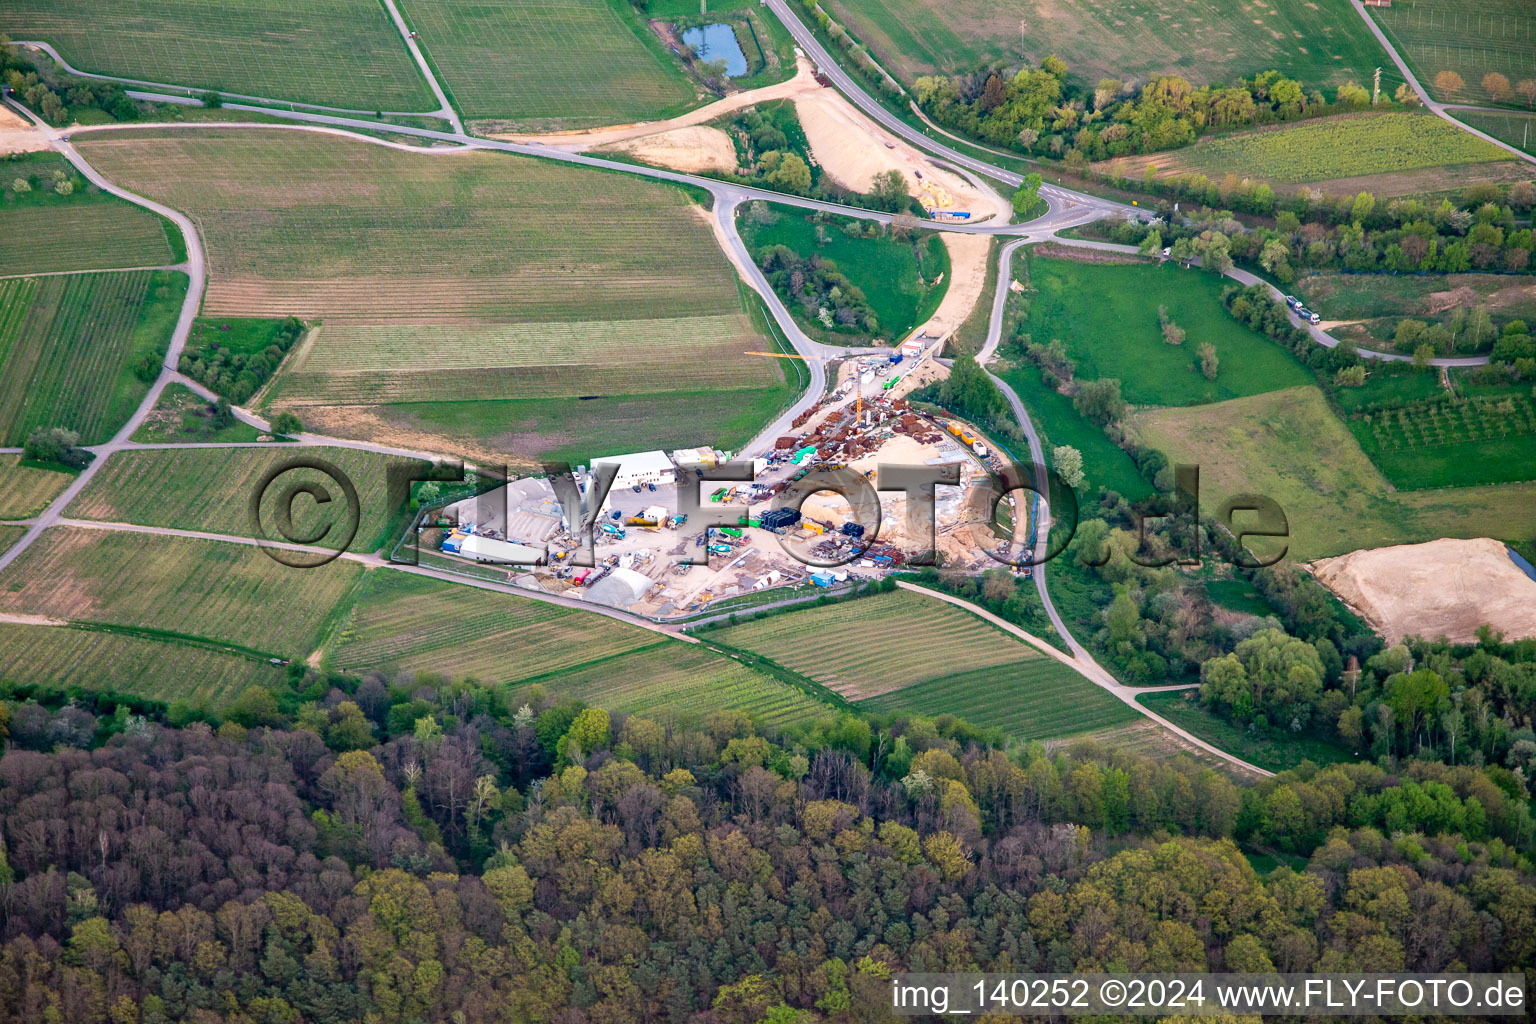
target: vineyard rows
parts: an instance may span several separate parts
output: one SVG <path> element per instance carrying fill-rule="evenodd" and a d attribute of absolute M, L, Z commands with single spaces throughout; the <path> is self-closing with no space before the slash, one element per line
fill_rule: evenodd
<path fill-rule="evenodd" d="M 410 460 L 341 448 L 308 448 L 301 451 L 280 446 L 268 449 L 233 449 L 133 450 L 114 453 L 66 510 L 71 518 L 124 522 L 252 537 L 248 503 L 267 471 L 297 458 L 317 458 L 331 463 L 350 478 L 358 492 L 361 520 L 350 549 L 367 551 L 398 509 L 390 508 L 387 492 L 388 466 L 413 464 Z M 295 468 L 278 477 L 261 512 L 270 534 L 276 501 L 289 485 L 307 481 L 319 483 L 340 500 L 340 492 L 317 471 Z M 291 506 L 296 532 L 306 533 L 330 520 L 310 515 L 316 505 L 303 498 Z"/>
<path fill-rule="evenodd" d="M 928 715 L 953 714 L 979 726 L 1001 729 L 1005 734 L 1021 740 L 1063 737 L 1128 722 L 1140 718 L 1136 711 L 1054 659 L 1039 657 L 1019 663 L 952 674 L 899 689 L 860 703 L 861 708 L 883 712 L 913 712 Z"/>
<path fill-rule="evenodd" d="M 0 275 L 51 273 L 169 265 L 174 256 L 160 218 L 147 210 L 124 203 L 91 202 L 60 206 L 23 207 L 0 213 L 0 236 L 28 240 L 26 245 L 0 247 Z"/>
<path fill-rule="evenodd" d="M 557 671 L 657 642 L 655 635 L 608 619 L 538 602 L 401 573 L 376 573 L 369 578 L 365 589 L 328 646 L 334 663 L 340 668 L 433 671 L 455 678 L 471 676 L 487 683 L 508 682 Z"/>
<path fill-rule="evenodd" d="M 38 513 L 72 481 L 71 474 L 21 465 L 21 456 L 17 454 L 0 454 L 0 519 L 22 519 Z"/>
<path fill-rule="evenodd" d="M 448 0 L 410 0 L 406 8 L 428 40 L 429 53 L 468 117 L 530 119 L 541 125 L 571 127 L 654 118 L 667 108 L 690 100 L 692 91 L 680 74 L 640 40 L 618 9 L 623 0 L 494 0 L 468 5 Z"/>
<path fill-rule="evenodd" d="M 727 644 L 757 653 L 823 684 L 850 699 L 868 698 L 942 675 L 1040 657 L 1033 650 L 959 608 L 903 591 L 801 611 L 779 614 L 709 634 Z"/>
<path fill-rule="evenodd" d="M 713 711 L 740 710 L 764 726 L 781 727 L 829 713 L 829 707 L 795 688 L 707 650 L 673 643 L 666 643 L 580 668 L 543 682 L 547 688 L 618 714 L 633 713 L 686 725 L 699 722 Z"/>
<path fill-rule="evenodd" d="M 58 527 L 49 530 L 0 575 L 0 612 L 41 615 L 63 619 L 169 630 L 287 657 L 305 657 L 315 648 L 321 625 L 354 584 L 362 567 L 341 559 L 319 568 L 300 570 L 282 565 L 254 546 L 148 534 Z"/>
<path fill-rule="evenodd" d="M 360 109 L 425 110 L 435 105 L 383 7 L 372 0 L 221 0 L 217 3 L 116 0 L 108 5 L 89 0 L 7 0 L 5 29 L 15 38 L 50 40 L 70 63 L 83 70 L 163 83 Z"/>
<path fill-rule="evenodd" d="M 36 426 L 64 426 L 77 430 L 87 443 L 97 443 L 110 433 L 105 420 L 111 398 L 127 361 L 130 342 L 150 285 L 151 271 L 124 273 L 65 275 L 38 278 L 26 317 L 5 348 L 0 375 L 0 435 L 6 445 L 19 445 Z M 28 297 L 26 289 L 7 289 L 2 300 L 7 307 Z M 0 324 L 8 323 L 15 312 L 0 309 Z"/>
<path fill-rule="evenodd" d="M 249 657 L 166 640 L 112 634 L 96 630 L 0 623 L 0 649 L 7 651 L 6 681 L 22 684 L 39 684 L 55 689 L 79 688 L 109 690 L 166 702 L 182 699 L 216 708 L 251 685 L 276 686 L 282 682 L 283 668 Z"/>

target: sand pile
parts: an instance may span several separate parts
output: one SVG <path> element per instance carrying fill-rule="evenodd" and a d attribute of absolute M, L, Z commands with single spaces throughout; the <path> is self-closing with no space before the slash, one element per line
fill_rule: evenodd
<path fill-rule="evenodd" d="M 1441 539 L 1426 543 L 1362 550 L 1313 564 L 1315 576 L 1392 643 L 1411 635 L 1465 642 L 1474 640 L 1478 628 L 1486 623 L 1509 639 L 1536 636 L 1536 583 L 1511 559 L 1504 543 L 1485 538 L 1470 540 Z"/>
<path fill-rule="evenodd" d="M 6 107 L 0 106 L 0 154 L 39 151 L 50 148 L 48 136 L 41 130 Z"/>

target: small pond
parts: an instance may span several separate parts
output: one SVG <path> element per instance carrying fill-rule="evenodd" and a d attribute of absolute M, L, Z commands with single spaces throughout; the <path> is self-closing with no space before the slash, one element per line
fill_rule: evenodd
<path fill-rule="evenodd" d="M 710 24 L 684 29 L 682 33 L 683 42 L 692 50 L 698 60 L 707 62 L 721 60 L 725 61 L 727 77 L 739 77 L 748 73 L 749 64 L 732 27 L 727 24 Z"/>

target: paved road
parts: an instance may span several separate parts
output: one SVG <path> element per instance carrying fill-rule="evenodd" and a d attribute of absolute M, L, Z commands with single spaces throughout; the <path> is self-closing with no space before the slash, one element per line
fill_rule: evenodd
<path fill-rule="evenodd" d="M 1536 157 L 1526 153 L 1519 149 L 1459 120 L 1449 113 L 1449 109 L 1478 109 L 1461 105 L 1446 105 L 1433 100 L 1419 82 L 1388 37 L 1359 0 L 1351 0 L 1352 6 L 1396 65 L 1410 87 L 1419 97 L 1427 109 L 1458 128 L 1495 145 L 1530 163 L 1536 163 Z"/>
<path fill-rule="evenodd" d="M 64 509 L 81 492 L 112 453 L 123 448 L 156 403 L 175 370 L 198 310 L 206 283 L 206 261 L 197 232 L 189 218 L 178 211 L 128 191 L 105 179 L 68 143 L 25 108 L 12 104 L 51 136 L 54 147 L 89 181 L 104 191 L 159 214 L 175 223 L 183 235 L 188 255 L 185 270 L 189 277 L 189 288 L 168 346 L 161 373 L 149 388 L 139 406 L 123 426 L 107 443 L 93 448 L 96 457 L 35 520 L 26 533 L 11 547 L 0 555 L 0 569 L 4 568 L 35 542 L 42 532 L 59 521 Z"/>

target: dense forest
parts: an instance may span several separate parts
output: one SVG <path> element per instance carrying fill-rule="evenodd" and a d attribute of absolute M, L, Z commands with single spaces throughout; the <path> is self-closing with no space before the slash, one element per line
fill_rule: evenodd
<path fill-rule="evenodd" d="M 0 864 L 0 1021 L 614 1021 L 772 1022 L 885 1019 L 885 978 L 902 970 L 1498 970 L 1528 965 L 1536 948 L 1536 888 L 1530 884 L 1532 835 L 1524 773 L 1384 755 L 1378 763 L 1301 769 L 1249 786 L 1182 756 L 1152 760 L 1083 745 L 1050 753 L 1037 744 L 1004 749 L 994 736 L 952 719 L 834 717 L 787 734 L 763 735 L 742 715 L 720 712 L 690 727 L 581 707 L 537 687 L 510 689 L 410 675 L 356 679 L 297 672 L 285 692 L 247 691 L 220 722 L 102 696 L 67 701 L 12 690 L 4 705 L 9 747 L 0 761 L 4 856 Z"/>

